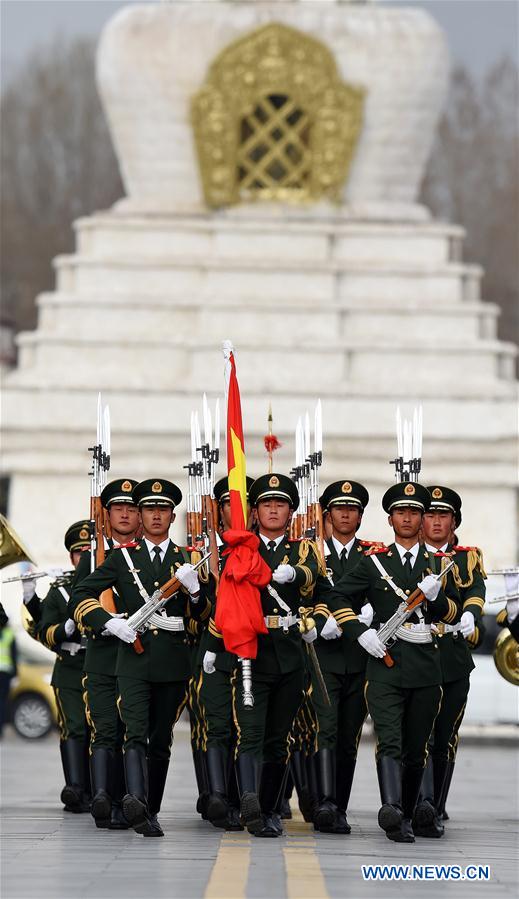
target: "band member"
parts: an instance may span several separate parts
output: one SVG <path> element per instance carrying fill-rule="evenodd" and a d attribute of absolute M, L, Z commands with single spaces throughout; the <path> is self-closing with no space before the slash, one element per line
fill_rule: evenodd
<path fill-rule="evenodd" d="M 287 768 L 289 734 L 303 697 L 304 663 L 297 613 L 302 602 L 307 602 L 312 592 L 320 565 L 315 545 L 307 540 L 289 541 L 286 536 L 292 513 L 300 503 L 297 488 L 291 479 L 281 473 L 260 476 L 251 486 L 249 496 L 254 512 L 260 540 L 260 554 L 273 571 L 271 584 L 260 592 L 267 634 L 259 635 L 257 657 L 252 662 L 252 676 L 254 695 L 254 708 L 244 708 L 242 698 L 242 673 L 239 667 L 233 693 L 233 706 L 238 734 L 236 766 L 241 803 L 241 819 L 250 832 L 259 837 L 275 837 L 283 833 L 279 811 Z M 222 649 L 222 641 L 211 623 L 213 645 L 217 651 Z M 315 629 L 302 637 L 309 643 L 318 636 Z M 206 655 L 203 664 L 207 673 L 214 661 Z"/>
<path fill-rule="evenodd" d="M 458 612 L 457 593 L 448 579 L 445 587 L 452 596 L 447 596 L 440 582 L 432 576 L 430 555 L 418 541 L 423 514 L 429 507 L 431 497 L 426 488 L 417 483 L 404 482 L 392 486 L 384 495 L 382 503 L 395 534 L 395 541 L 388 547 L 374 547 L 366 553 L 353 571 L 344 574 L 331 590 L 327 605 L 347 636 L 356 640 L 368 653 L 366 697 L 377 740 L 377 769 L 382 805 L 377 819 L 389 839 L 399 842 L 414 842 L 412 820 L 420 789 L 427 751 L 427 742 L 440 705 L 442 675 L 437 640 L 431 629 L 431 623 L 443 619 L 454 620 Z M 373 609 L 376 620 L 382 624 L 387 621 L 400 605 L 418 586 L 425 597 L 424 602 L 406 623 L 400 626 L 390 652 L 393 663 L 391 667 L 385 663 L 386 648 L 375 630 L 358 619 L 352 607 L 353 598 L 364 591 Z"/>
<path fill-rule="evenodd" d="M 90 770 L 92 789 L 91 813 L 98 828 L 125 829 L 129 826 L 122 813 L 121 803 L 124 792 L 124 775 L 122 754 L 123 728 L 117 707 L 118 690 L 115 672 L 119 640 L 114 636 L 106 635 L 101 637 L 88 629 L 84 665 L 83 688 L 88 720 L 91 727 L 90 750 Z M 106 512 L 111 537 L 106 540 L 106 555 L 110 554 L 114 546 L 132 541 L 140 527 L 140 517 L 138 508 L 133 499 L 133 490 L 138 481 L 127 479 L 119 479 L 108 483 L 101 493 L 101 502 Z M 85 550 L 78 566 L 75 582 L 79 583 L 91 572 L 91 553 Z M 74 618 L 77 601 L 74 597 L 69 604 L 69 615 Z"/>
<path fill-rule="evenodd" d="M 454 558 L 457 564 L 452 575 L 460 596 L 461 619 L 450 624 L 441 622 L 436 626 L 442 671 L 443 694 L 440 710 L 434 725 L 424 777 L 421 800 L 417 805 L 413 827 L 417 836 L 438 837 L 444 833 L 441 818 L 444 811 L 447 792 L 451 781 L 458 741 L 458 732 L 463 718 L 470 686 L 470 673 L 474 667 L 469 640 L 476 644 L 479 639 L 479 623 L 485 596 L 484 574 L 481 552 L 475 547 L 452 547 L 448 537 L 461 523 L 462 500 L 458 493 L 444 486 L 433 485 L 428 488 L 432 498 L 429 509 L 423 516 L 423 537 L 433 573 L 441 571 L 442 561 Z"/>
<path fill-rule="evenodd" d="M 88 744 L 89 732 L 83 699 L 82 682 L 86 640 L 71 615 L 69 604 L 73 581 L 72 574 L 59 579 L 59 583 L 51 587 L 41 604 L 41 615 L 37 630 L 38 639 L 56 654 L 51 683 L 53 687 L 57 705 L 60 736 L 60 748 L 65 784 L 61 794 L 61 799 L 67 812 L 89 812 L 90 792 L 90 782 L 88 766 Z M 65 535 L 64 542 L 74 568 L 78 567 L 83 550 L 90 546 L 89 521 L 81 520 L 70 526 Z"/>
<path fill-rule="evenodd" d="M 331 704 L 326 704 L 314 676 L 312 698 L 318 721 L 316 765 L 318 789 L 318 805 L 314 814 L 315 828 L 323 832 L 348 834 L 351 830 L 346 815 L 356 765 L 357 749 L 367 712 L 364 690 L 367 654 L 357 641 L 351 642 L 343 638 L 340 627 L 325 605 L 319 605 L 319 588 L 323 583 L 322 576 L 318 579 L 314 596 L 314 615 L 319 636 L 315 646 Z M 355 481 L 343 480 L 331 484 L 320 498 L 321 507 L 331 528 L 331 534 L 325 545 L 327 572 L 326 586 L 328 582 L 337 583 L 343 575 L 355 570 L 365 550 L 373 544 L 355 537 L 370 497 L 365 487 Z M 350 603 L 355 611 L 369 627 L 374 611 L 365 602 L 365 595 L 362 590 Z"/>
<path fill-rule="evenodd" d="M 210 612 L 204 585 L 189 562 L 189 553 L 169 540 L 169 530 L 175 517 L 174 509 L 181 502 L 182 493 L 174 483 L 159 478 L 144 480 L 134 488 L 133 497 L 141 512 L 143 537 L 135 546 L 115 548 L 108 558 L 75 589 L 75 619 L 84 623 L 99 637 L 106 631 L 120 639 L 116 667 L 119 693 L 118 706 L 125 729 L 124 762 L 127 792 L 122 803 L 124 816 L 136 832 L 148 837 L 164 836 L 157 817 L 160 808 L 168 771 L 174 724 L 184 705 L 190 673 L 189 649 L 185 633 L 190 621 Z M 136 646 L 136 633 L 123 618 L 113 617 L 104 610 L 98 599 L 106 589 L 115 588 L 118 613 L 135 614 L 153 591 L 174 576 L 183 586 L 168 601 L 160 614 L 154 614 L 151 628 L 145 631 Z"/>

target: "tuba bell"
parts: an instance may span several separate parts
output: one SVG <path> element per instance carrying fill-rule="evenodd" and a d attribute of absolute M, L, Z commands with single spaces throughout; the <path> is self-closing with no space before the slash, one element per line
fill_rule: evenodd
<path fill-rule="evenodd" d="M 504 679 L 515 686 L 519 686 L 519 645 L 512 635 L 509 629 L 505 627 L 501 631 L 496 640 L 493 653 L 494 662 L 498 671 Z"/>
<path fill-rule="evenodd" d="M 0 569 L 19 562 L 26 561 L 32 564 L 35 564 L 33 559 L 21 540 L 4 516 L 0 513 Z"/>

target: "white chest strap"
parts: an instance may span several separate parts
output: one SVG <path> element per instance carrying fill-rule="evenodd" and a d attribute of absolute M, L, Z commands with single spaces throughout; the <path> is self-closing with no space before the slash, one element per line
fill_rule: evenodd
<path fill-rule="evenodd" d="M 391 587 L 394 591 L 403 601 L 407 602 L 409 598 L 402 589 L 398 587 L 392 579 L 387 573 L 380 561 L 376 555 L 370 556 L 382 577 Z M 421 621 L 423 618 L 423 614 L 421 609 L 419 606 L 413 610 L 414 612 Z"/>
<path fill-rule="evenodd" d="M 66 603 L 68 604 L 70 598 L 70 594 L 67 591 L 63 586 L 58 586 L 58 589 L 64 598 Z"/>
<path fill-rule="evenodd" d="M 270 595 L 280 606 L 283 610 L 289 614 L 292 614 L 292 611 L 290 607 L 281 597 L 275 588 L 270 584 L 268 584 L 266 589 Z"/>
<path fill-rule="evenodd" d="M 138 575 L 138 570 L 134 566 L 132 560 L 126 547 L 120 547 L 119 550 L 122 553 L 139 593 L 145 602 L 149 600 L 150 597 Z"/>

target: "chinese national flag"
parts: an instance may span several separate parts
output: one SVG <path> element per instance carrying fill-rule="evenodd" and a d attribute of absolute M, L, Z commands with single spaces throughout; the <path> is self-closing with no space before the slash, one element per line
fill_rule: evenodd
<path fill-rule="evenodd" d="M 216 627 L 222 633 L 226 649 L 242 658 L 257 658 L 257 634 L 266 633 L 259 591 L 271 581 L 271 570 L 258 552 L 259 538 L 246 529 L 247 515 L 246 467 L 240 396 L 232 345 L 227 340 L 224 344 L 224 355 L 226 362 L 227 411 L 227 458 L 231 513 L 231 528 L 222 535 L 227 547 L 225 551 L 226 563 L 219 582 L 215 620 Z"/>

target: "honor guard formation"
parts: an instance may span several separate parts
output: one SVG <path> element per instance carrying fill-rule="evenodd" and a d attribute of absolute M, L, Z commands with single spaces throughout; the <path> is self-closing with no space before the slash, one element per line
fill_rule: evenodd
<path fill-rule="evenodd" d="M 37 597 L 34 573 L 21 577 L 31 636 L 56 653 L 52 681 L 59 713 L 60 749 L 64 780 L 61 801 L 67 813 L 90 813 L 97 829 L 131 829 L 145 837 L 163 837 L 159 815 L 171 757 L 174 727 L 185 707 L 189 716 L 193 761 L 198 791 L 192 807 L 209 825 L 266 838 L 281 837 L 294 792 L 303 817 L 320 833 L 350 835 L 347 813 L 363 726 L 369 712 L 376 737 L 375 762 L 380 794 L 378 824 L 391 841 L 413 843 L 416 837 L 441 838 L 473 663 L 472 650 L 482 642 L 485 572 L 480 548 L 459 545 L 457 533 L 462 521 L 462 497 L 448 485 L 418 483 L 421 466 L 421 412 L 408 423 L 397 417 L 396 481 L 383 494 L 382 509 L 395 535 L 390 545 L 362 536 L 362 518 L 370 497 L 366 486 L 350 478 L 346 463 L 344 477 L 319 490 L 321 460 L 320 403 L 316 411 L 313 453 L 308 418 L 296 430 L 296 466 L 290 474 L 272 471 L 272 455 L 278 444 L 271 427 L 265 439 L 269 472 L 245 479 L 242 426 L 232 425 L 229 394 L 228 422 L 228 475 L 216 480 L 220 430 L 218 407 L 214 427 L 205 395 L 202 442 L 197 412 L 191 418 L 192 451 L 186 499 L 174 481 L 154 474 L 139 483 L 130 476 L 109 481 L 109 411 L 100 404 L 93 461 L 90 517 L 71 524 L 63 535 L 72 569 L 51 571 L 52 584 L 45 598 Z M 174 542 L 169 531 L 183 505 L 186 512 L 186 546 Z M 509 601 L 507 625 L 517 626 L 517 599 Z"/>

